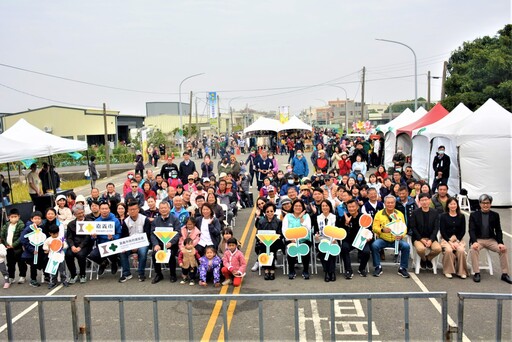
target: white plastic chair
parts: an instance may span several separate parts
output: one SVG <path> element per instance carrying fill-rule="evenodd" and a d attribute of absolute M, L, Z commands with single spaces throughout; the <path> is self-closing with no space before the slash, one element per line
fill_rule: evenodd
<path fill-rule="evenodd" d="M 486 266 L 484 263 L 484 265 L 480 264 L 480 270 L 488 270 L 490 275 L 492 276 L 493 274 L 492 258 L 488 250 L 484 248 L 480 250 L 480 255 L 485 254 L 484 258 L 486 262 Z M 468 259 L 467 257 L 468 267 L 470 270 L 471 274 L 474 274 L 472 264 L 470 260 L 470 256 Z M 470 248 L 470 253 L 474 252 Z"/>

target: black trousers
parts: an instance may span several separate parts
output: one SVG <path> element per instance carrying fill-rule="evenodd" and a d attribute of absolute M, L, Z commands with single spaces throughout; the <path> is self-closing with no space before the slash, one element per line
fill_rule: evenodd
<path fill-rule="evenodd" d="M 79 269 L 79 275 L 83 278 L 86 274 L 86 259 L 89 253 L 89 251 L 85 248 L 81 249 L 78 253 L 74 253 L 69 247 L 66 252 L 65 259 L 66 264 L 70 273 L 70 278 L 76 277 L 77 273 L 75 261 L 75 257 L 78 261 Z"/>
<path fill-rule="evenodd" d="M 171 253 L 171 254 L 168 265 L 170 272 L 170 276 L 172 277 L 176 277 L 176 258 L 178 254 L 178 245 L 174 245 L 169 249 Z M 162 276 L 162 264 L 160 263 L 156 263 L 156 261 L 155 257 L 156 253 L 154 252 L 153 251 L 152 256 L 155 273 Z M 160 247 L 163 249 L 161 245 Z"/>
<path fill-rule="evenodd" d="M 21 256 L 23 251 L 20 249 L 9 248 L 8 250 L 7 248 L 7 266 L 8 270 L 9 278 L 15 278 L 16 264 L 18 265 L 19 272 L 19 276 L 22 277 L 26 277 L 27 270 L 27 266 L 25 262 L 22 260 Z"/>
<path fill-rule="evenodd" d="M 352 271 L 350 256 L 350 251 L 356 248 L 352 246 L 352 242 L 346 241 L 342 241 L 341 251 L 341 255 L 344 265 L 345 271 Z M 359 270 L 363 270 L 366 269 L 367 264 L 371 255 L 370 243 L 366 243 L 366 244 L 363 250 L 358 250 L 358 257 L 360 260 Z"/>

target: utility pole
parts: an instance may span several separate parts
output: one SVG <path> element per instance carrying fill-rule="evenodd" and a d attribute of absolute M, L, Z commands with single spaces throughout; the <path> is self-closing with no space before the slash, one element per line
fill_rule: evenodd
<path fill-rule="evenodd" d="M 446 61 L 444 61 L 443 66 L 442 82 L 441 89 L 441 100 L 442 102 L 445 98 L 445 86 L 447 71 L 447 66 L 448 62 Z"/>
<path fill-rule="evenodd" d="M 189 113 L 189 117 L 188 134 L 188 138 L 190 139 L 192 135 L 192 115 L 193 93 L 194 92 L 190 91 L 190 96 Z"/>
<path fill-rule="evenodd" d="M 217 102 L 218 124 L 218 131 L 220 137 L 221 127 L 221 121 L 220 104 L 220 97 L 221 96 L 217 95 Z"/>
<path fill-rule="evenodd" d="M 103 105 L 103 109 L 104 129 L 104 141 L 105 147 L 106 167 L 107 177 L 111 177 L 110 164 L 110 153 L 109 149 L 110 147 L 108 139 L 107 122 L 106 108 L 106 104 L 104 102 Z"/>
<path fill-rule="evenodd" d="M 427 95 L 427 111 L 430 110 L 431 94 L 431 73 L 429 70 L 427 76 L 428 80 Z"/>
<path fill-rule="evenodd" d="M 365 90 L 365 67 L 363 67 L 362 72 L 362 92 L 361 109 L 361 118 L 363 122 L 365 120 L 364 111 L 364 104 Z"/>
<path fill-rule="evenodd" d="M 230 107 L 230 127 L 229 131 L 231 135 L 233 132 L 233 110 L 231 106 Z"/>
<path fill-rule="evenodd" d="M 199 139 L 200 135 L 199 132 L 198 115 L 198 110 L 197 105 L 198 107 L 198 99 L 196 95 L 195 104 L 195 122 L 197 135 L 197 139 Z"/>

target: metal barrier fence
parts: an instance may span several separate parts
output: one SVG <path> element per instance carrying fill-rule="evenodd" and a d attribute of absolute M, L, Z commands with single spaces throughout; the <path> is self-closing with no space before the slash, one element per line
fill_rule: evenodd
<path fill-rule="evenodd" d="M 464 303 L 466 299 L 483 300 L 497 300 L 496 327 L 496 334 L 495 341 L 501 341 L 502 337 L 502 329 L 503 307 L 503 300 L 512 300 L 512 293 L 505 294 L 479 293 L 469 293 L 461 292 L 457 294 L 459 298 L 458 309 L 458 324 L 457 337 L 458 341 L 462 341 L 463 337 L 464 319 Z"/>
<path fill-rule="evenodd" d="M 153 302 L 153 312 L 154 340 L 160 340 L 159 328 L 158 301 L 172 301 L 187 302 L 188 310 L 188 330 L 189 340 L 194 341 L 194 334 L 192 304 L 194 302 L 213 301 L 222 300 L 222 314 L 224 326 L 224 338 L 227 342 L 229 338 L 228 323 L 227 302 L 231 300 L 242 301 L 258 301 L 259 338 L 262 342 L 264 338 L 263 301 L 281 301 L 294 300 L 294 316 L 295 340 L 299 341 L 299 300 L 330 300 L 330 337 L 332 341 L 336 340 L 335 331 L 335 300 L 349 300 L 362 299 L 367 301 L 368 329 L 368 341 L 372 341 L 372 304 L 374 299 L 403 299 L 404 305 L 404 339 L 409 342 L 410 338 L 409 299 L 427 299 L 434 298 L 441 299 L 442 312 L 441 319 L 442 328 L 440 340 L 446 341 L 447 321 L 447 292 L 412 293 L 388 292 L 366 293 L 286 294 L 271 294 L 221 295 L 131 295 L 121 295 L 117 296 L 107 295 L 90 295 L 84 296 L 84 300 L 86 331 L 86 341 L 92 341 L 92 329 L 91 302 L 110 302 L 115 301 L 119 302 L 120 340 L 126 340 L 125 313 L 124 302 L 135 302 L 148 301 Z"/>
<path fill-rule="evenodd" d="M 5 303 L 6 322 L 7 328 L 8 341 L 14 341 L 13 330 L 13 321 L 11 303 L 16 302 L 37 302 L 38 310 L 38 315 L 40 335 L 40 341 L 46 341 L 46 330 L 44 304 L 46 302 L 56 302 L 69 301 L 71 306 L 71 313 L 73 336 L 75 342 L 78 338 L 78 328 L 77 307 L 76 303 L 77 295 L 57 295 L 55 296 L 0 296 L 0 301 Z"/>

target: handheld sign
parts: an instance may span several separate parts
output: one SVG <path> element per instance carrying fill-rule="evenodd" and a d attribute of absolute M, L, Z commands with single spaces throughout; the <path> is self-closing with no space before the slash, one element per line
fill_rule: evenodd
<path fill-rule="evenodd" d="M 395 237 L 403 235 L 407 228 L 404 222 L 400 220 L 395 216 L 395 220 L 394 220 L 386 225 L 386 227 L 390 228 L 392 233 Z M 395 255 L 398 255 L 399 249 L 399 240 L 395 240 Z M 391 215 L 389 216 L 393 219 Z"/>
<path fill-rule="evenodd" d="M 79 235 L 115 235 L 115 222 L 111 221 L 77 221 L 77 225 L 76 234 Z"/>
<path fill-rule="evenodd" d="M 268 253 L 261 253 L 258 257 L 258 261 L 261 266 L 271 266 L 274 258 L 274 254 L 272 253 L 266 254 Z"/>
<path fill-rule="evenodd" d="M 289 228 L 284 231 L 283 234 L 287 240 L 291 240 L 295 242 L 289 244 L 287 250 L 288 255 L 292 257 L 297 257 L 299 263 L 303 263 L 302 262 L 301 256 L 305 256 L 305 255 L 309 254 L 309 246 L 306 244 L 301 244 L 300 239 L 306 238 L 309 233 L 308 229 L 305 227 L 297 227 L 293 228 Z"/>
<path fill-rule="evenodd" d="M 323 230 L 323 235 L 330 238 L 329 240 L 325 239 L 319 243 L 319 250 L 325 254 L 324 260 L 328 260 L 330 255 L 336 256 L 340 254 L 341 250 L 340 246 L 334 241 L 337 240 L 341 241 L 346 238 L 347 234 L 346 229 L 340 228 L 333 226 L 325 226 Z"/>
<path fill-rule="evenodd" d="M 155 255 L 155 259 L 156 263 L 168 263 L 170 259 L 171 253 L 170 251 L 158 250 Z"/>
<path fill-rule="evenodd" d="M 368 240 L 373 238 L 373 234 L 371 230 L 367 229 L 367 228 L 371 226 L 373 222 L 373 218 L 368 214 L 364 214 L 360 216 L 359 222 L 360 228 L 358 232 L 358 233 L 354 239 L 352 246 L 360 250 L 363 250 Z"/>
<path fill-rule="evenodd" d="M 145 233 L 138 233 L 140 234 L 135 234 L 128 237 L 116 240 L 112 240 L 104 243 L 98 244 L 99 251 L 102 258 L 106 257 L 127 251 L 143 247 L 149 246 L 149 242 Z"/>
<path fill-rule="evenodd" d="M 261 232 L 257 234 L 256 233 L 257 238 L 266 246 L 266 254 L 270 254 L 270 246 L 276 241 L 280 238 L 280 235 L 275 233 L 275 231 L 270 231 L 265 233 Z"/>
<path fill-rule="evenodd" d="M 64 253 L 55 252 L 51 252 L 53 253 L 50 253 L 47 265 L 44 272 L 54 275 L 56 275 L 60 263 L 64 261 Z M 58 240 L 53 240 L 56 241 Z"/>
<path fill-rule="evenodd" d="M 33 224 L 34 225 L 30 225 L 32 232 L 25 235 L 24 237 L 28 238 L 29 242 L 33 245 L 36 251 L 38 250 L 39 246 L 43 245 L 45 240 L 46 240 L 46 235 L 41 231 L 43 230 L 37 227 L 37 226 Z M 34 254 L 34 265 L 37 265 L 38 261 L 38 254 Z"/>
<path fill-rule="evenodd" d="M 169 242 L 176 236 L 177 232 L 172 229 L 174 228 L 162 227 L 156 227 L 154 233 L 157 237 L 163 244 L 163 250 L 167 253 L 167 249 L 166 244 Z"/>

